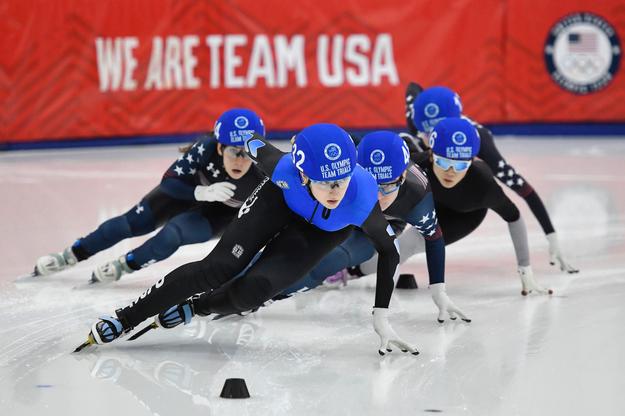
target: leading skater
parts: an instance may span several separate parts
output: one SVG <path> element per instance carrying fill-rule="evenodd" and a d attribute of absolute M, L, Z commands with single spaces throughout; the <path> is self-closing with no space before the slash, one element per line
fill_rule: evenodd
<path fill-rule="evenodd" d="M 245 143 L 248 154 L 268 176 L 251 194 L 240 209 L 238 216 L 228 227 L 212 252 L 203 260 L 183 265 L 158 281 L 129 306 L 116 311 L 116 317 L 104 317 L 93 325 L 87 341 L 76 350 L 93 343 L 101 344 L 113 341 L 145 320 L 156 315 L 155 324 L 167 328 L 189 321 L 193 315 L 221 314 L 225 315 L 253 310 L 305 275 L 315 264 L 349 235 L 355 225 L 371 238 L 378 253 L 377 281 L 373 315 L 373 326 L 380 339 L 379 353 L 384 356 L 394 344 L 403 351 L 418 354 L 416 350 L 397 335 L 388 322 L 388 308 L 393 289 L 393 279 L 400 258 L 396 248 L 394 232 L 384 217 L 377 199 L 377 187 L 374 177 L 357 164 L 355 145 L 350 136 L 340 127 L 330 124 L 316 124 L 302 130 L 295 138 L 291 154 L 285 154 L 258 136 Z M 264 246 L 263 255 L 240 277 L 234 280 Z M 204 295 L 189 298 L 198 292 Z"/>
<path fill-rule="evenodd" d="M 232 109 L 223 113 L 216 121 L 213 133 L 203 136 L 191 146 L 187 147 L 165 173 L 160 183 L 135 206 L 122 215 L 106 221 L 90 234 L 77 240 L 62 252 L 40 257 L 36 263 L 34 275 L 48 275 L 66 269 L 127 238 L 144 235 L 163 225 L 159 232 L 139 247 L 118 258 L 97 267 L 92 274 L 91 282 L 109 282 L 119 280 L 123 274 L 133 272 L 169 257 L 182 245 L 204 242 L 221 233 L 227 224 L 231 221 L 246 198 L 260 182 L 264 176 L 246 155 L 242 144 L 255 133 L 265 135 L 264 123 L 257 114 L 247 109 Z"/>
<path fill-rule="evenodd" d="M 445 241 L 438 221 L 431 189 L 427 176 L 418 166 L 410 162 L 409 149 L 406 142 L 397 134 L 389 131 L 377 131 L 364 136 L 358 145 L 358 163 L 376 178 L 378 189 L 378 200 L 386 218 L 393 227 L 397 235 L 401 235 L 409 223 L 414 232 L 420 234 L 426 256 L 429 278 L 429 286 L 435 305 L 439 308 L 438 321 L 442 323 L 448 315 L 452 320 L 459 316 L 465 321 L 470 322 L 469 318 L 450 300 L 446 292 L 445 279 Z M 357 266 L 371 258 L 376 253 L 372 243 L 362 231 L 355 229 L 347 240 L 338 246 L 325 257 L 303 278 L 280 294 L 275 300 L 314 288 L 321 284 L 326 277 L 346 268 Z M 400 258 L 404 259 L 413 254 L 415 242 L 409 240 L 400 245 Z"/>

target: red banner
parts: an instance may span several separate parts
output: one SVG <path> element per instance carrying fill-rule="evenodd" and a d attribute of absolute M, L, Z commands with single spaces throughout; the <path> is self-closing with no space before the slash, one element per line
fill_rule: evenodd
<path fill-rule="evenodd" d="M 403 90 L 410 79 L 425 85 L 447 85 L 461 93 L 466 113 L 482 122 L 568 121 L 625 121 L 625 106 L 618 105 L 625 97 L 625 80 L 620 71 L 619 33 L 625 33 L 625 8 L 620 1 L 568 1 L 561 5 L 529 0 L 456 0 L 445 4 L 429 1 L 398 2 L 254 1 L 204 2 L 185 0 L 57 0 L 52 2 L 9 0 L 0 9 L 1 44 L 0 72 L 0 143 L 49 139 L 194 132 L 210 129 L 217 115 L 229 107 L 243 106 L 255 109 L 264 119 L 269 130 L 295 130 L 312 123 L 326 121 L 352 128 L 403 126 Z"/>

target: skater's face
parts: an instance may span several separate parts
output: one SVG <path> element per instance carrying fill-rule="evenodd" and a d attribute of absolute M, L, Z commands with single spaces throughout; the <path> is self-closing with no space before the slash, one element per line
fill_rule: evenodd
<path fill-rule="evenodd" d="M 432 158 L 433 164 L 433 172 L 441 185 L 446 188 L 452 188 L 462 181 L 466 175 L 471 164 L 471 161 L 457 161 L 439 157 L 434 154 Z M 439 158 L 440 164 L 436 159 Z"/>
<path fill-rule="evenodd" d="M 218 144 L 217 148 L 218 152 L 223 158 L 223 163 L 227 174 L 233 179 L 239 179 L 245 175 L 249 170 L 252 164 L 251 160 L 247 155 L 242 147 L 232 146 L 225 146 Z"/>
<path fill-rule="evenodd" d="M 320 182 L 312 181 L 304 176 L 304 180 L 309 183 L 310 190 L 315 199 L 324 207 L 330 209 L 334 209 L 339 205 L 346 193 L 351 177 L 349 177 L 336 181 Z"/>
<path fill-rule="evenodd" d="M 389 183 L 378 184 L 378 200 L 381 207 L 382 211 L 386 210 L 396 199 L 399 193 L 400 186 L 404 182 L 406 175 L 406 170 L 399 179 Z"/>

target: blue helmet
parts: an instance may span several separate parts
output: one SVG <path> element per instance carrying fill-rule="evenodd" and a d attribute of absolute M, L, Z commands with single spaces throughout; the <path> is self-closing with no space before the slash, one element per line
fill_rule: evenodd
<path fill-rule="evenodd" d="M 357 161 L 356 148 L 353 141 L 347 132 L 335 124 L 314 124 L 304 129 L 296 135 L 292 150 L 292 159 L 295 167 L 312 180 L 317 181 L 332 181 L 341 179 L 351 176 L 356 166 Z"/>
<path fill-rule="evenodd" d="M 265 136 L 265 128 L 262 119 L 256 113 L 251 110 L 242 108 L 235 108 L 222 113 L 215 123 L 214 130 L 214 134 L 219 143 L 228 146 L 243 146 L 245 142 L 251 138 L 254 133 L 260 134 L 261 136 Z"/>
<path fill-rule="evenodd" d="M 480 147 L 480 140 L 478 132 L 471 122 L 464 118 L 445 118 L 436 125 L 429 137 L 429 144 L 434 154 L 446 158 L 451 159 L 470 160 L 478 154 Z"/>
<path fill-rule="evenodd" d="M 451 117 L 460 117 L 462 113 L 462 104 L 457 93 L 446 87 L 438 86 L 425 89 L 417 96 L 412 105 L 412 120 L 414 125 L 419 131 L 428 132 L 432 130 L 436 124 L 444 118 Z"/>
<path fill-rule="evenodd" d="M 397 134 L 390 131 L 375 131 L 364 136 L 358 146 L 358 163 L 375 177 L 378 183 L 384 183 L 391 182 L 399 177 L 407 167 L 410 159 L 410 153 L 406 142 Z"/>

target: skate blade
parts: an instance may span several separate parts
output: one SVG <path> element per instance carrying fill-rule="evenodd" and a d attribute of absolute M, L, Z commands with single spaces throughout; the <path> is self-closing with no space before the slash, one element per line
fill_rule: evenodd
<path fill-rule="evenodd" d="M 32 272 L 18 277 L 18 278 L 13 281 L 16 283 L 22 283 L 40 280 L 41 276 L 40 274 L 36 272 L 36 270 Z"/>
<path fill-rule="evenodd" d="M 128 341 L 132 341 L 135 340 L 151 330 L 154 329 L 158 328 L 158 325 L 154 322 L 152 323 L 128 338 Z"/>
<path fill-rule="evenodd" d="M 73 353 L 77 353 L 89 346 L 92 345 L 96 344 L 95 340 L 92 335 L 91 332 L 88 336 L 87 341 L 86 341 L 75 349 L 73 352 Z"/>
<path fill-rule="evenodd" d="M 84 290 L 96 288 L 101 286 L 99 281 L 95 281 L 89 280 L 87 283 L 81 284 L 73 287 L 72 290 Z"/>

